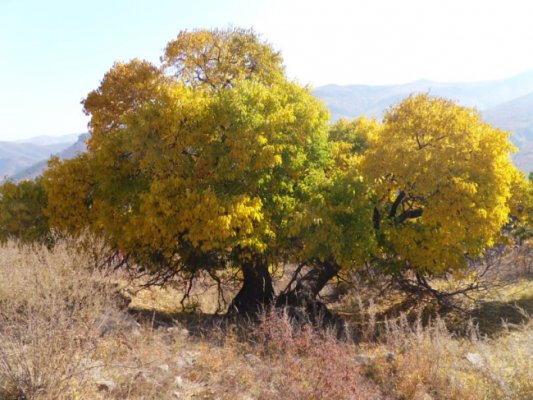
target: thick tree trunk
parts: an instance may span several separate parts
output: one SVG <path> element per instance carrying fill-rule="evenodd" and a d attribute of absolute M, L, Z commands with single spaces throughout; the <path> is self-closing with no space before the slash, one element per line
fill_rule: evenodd
<path fill-rule="evenodd" d="M 295 287 L 289 290 L 285 290 L 277 299 L 276 306 L 288 308 L 291 315 L 298 319 L 306 319 L 313 324 L 326 325 L 336 325 L 340 322 L 338 318 L 333 315 L 322 302 L 317 299 L 319 293 L 331 279 L 337 275 L 340 270 L 340 266 L 334 262 L 326 261 L 314 267 L 298 280 Z"/>
<path fill-rule="evenodd" d="M 243 316 L 254 319 L 258 314 L 272 305 L 274 298 L 274 290 L 270 273 L 268 269 L 268 264 L 261 260 L 255 260 L 243 264 L 242 268 L 243 278 L 244 278 L 242 287 L 230 305 L 227 316 Z"/>

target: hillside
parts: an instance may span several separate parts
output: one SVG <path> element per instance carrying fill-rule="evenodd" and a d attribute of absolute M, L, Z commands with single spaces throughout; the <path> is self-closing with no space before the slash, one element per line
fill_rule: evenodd
<path fill-rule="evenodd" d="M 513 133 L 512 140 L 515 145 L 519 148 L 519 152 L 513 157 L 518 167 L 525 171 L 533 171 L 533 93 L 526 95 L 486 110 L 484 114 L 486 121 L 499 128 Z"/>
<path fill-rule="evenodd" d="M 193 288 L 194 296 L 187 303 L 179 302 L 183 295 L 178 285 L 140 290 L 141 282 L 127 279 L 127 275 L 116 269 L 99 270 L 93 267 L 95 254 L 77 249 L 64 241 L 51 250 L 39 247 L 28 251 L 11 243 L 0 247 L 0 364 L 0 399 L 28 399 L 51 400 L 82 399 L 106 400 L 189 399 L 251 400 L 304 399 L 312 400 L 329 399 L 347 400 L 450 399 L 532 399 L 533 320 L 524 315 L 533 312 L 533 294 L 531 283 L 526 280 L 504 286 L 491 297 L 481 299 L 473 309 L 469 307 L 448 318 L 428 318 L 434 322 L 423 321 L 422 313 L 402 313 L 381 290 L 372 291 L 369 287 L 355 286 L 342 296 L 338 304 L 349 328 L 347 340 L 338 340 L 333 334 L 291 323 L 285 314 L 264 314 L 261 324 L 236 327 L 223 322 L 222 316 L 209 312 L 207 306 L 217 304 L 217 289 L 201 284 Z M 452 321 L 470 326 L 466 331 L 453 328 Z M 424 312 L 434 315 L 429 305 Z M 401 299 L 401 295 L 394 292 L 393 297 Z"/>
<path fill-rule="evenodd" d="M 502 129 L 510 131 L 514 133 L 513 140 L 518 146 L 529 143 L 533 143 L 533 93 L 509 101 L 492 108 L 485 110 L 484 114 L 486 121 Z"/>
<path fill-rule="evenodd" d="M 17 181 L 25 179 L 33 179 L 42 174 L 47 166 L 47 161 L 51 155 L 55 155 L 62 159 L 69 159 L 73 158 L 80 153 L 84 152 L 86 149 L 86 144 L 85 142 L 89 134 L 82 134 L 77 137 L 77 141 L 66 148 L 62 149 L 60 152 L 52 154 L 47 158 L 36 163 L 24 169 L 20 170 L 12 175 L 11 178 Z"/>
<path fill-rule="evenodd" d="M 68 147 L 72 143 L 62 143 L 45 145 L 41 145 L 30 143 L 0 142 L 0 180 L 10 177 L 22 170 L 40 161 L 48 159 L 51 155 L 59 152 Z"/>

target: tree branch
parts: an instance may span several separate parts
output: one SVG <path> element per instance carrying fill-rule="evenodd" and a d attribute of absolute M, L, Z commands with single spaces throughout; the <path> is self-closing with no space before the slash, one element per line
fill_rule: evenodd
<path fill-rule="evenodd" d="M 379 230 L 380 228 L 380 219 L 381 219 L 379 211 L 378 211 L 377 207 L 374 207 L 373 216 L 373 225 L 376 230 Z"/>
<path fill-rule="evenodd" d="M 408 210 L 404 212 L 398 217 L 397 222 L 402 224 L 405 220 L 409 219 L 413 219 L 421 217 L 423 213 L 423 209 L 419 208 L 411 210 Z"/>
<path fill-rule="evenodd" d="M 406 195 L 404 191 L 400 191 L 396 199 L 392 205 L 389 215 L 389 218 L 393 218 L 396 216 L 397 210 L 399 206 L 403 201 L 406 197 Z"/>

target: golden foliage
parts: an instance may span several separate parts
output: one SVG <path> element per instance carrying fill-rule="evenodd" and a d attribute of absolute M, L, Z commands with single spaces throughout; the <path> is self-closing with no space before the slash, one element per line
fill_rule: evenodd
<path fill-rule="evenodd" d="M 91 116 L 89 125 L 91 136 L 88 142 L 89 148 L 97 148 L 101 136 L 120 126 L 122 117 L 126 112 L 134 110 L 153 97 L 163 77 L 161 71 L 149 62 L 134 59 L 127 63 L 115 63 L 111 69 L 104 76 L 98 88 L 90 92 L 82 102 L 85 114 Z"/>
<path fill-rule="evenodd" d="M 280 55 L 252 31 L 240 29 L 184 31 L 166 47 L 162 68 L 137 60 L 114 66 L 84 102 L 85 110 L 91 117 L 89 153 L 69 161 L 52 161 L 44 181 L 49 194 L 48 214 L 54 228 L 77 235 L 87 228 L 104 236 L 107 244 L 134 256 L 138 262 L 182 263 L 193 254 L 214 257 L 219 268 L 230 259 L 235 265 L 256 253 L 272 261 L 332 260 L 348 268 L 357 267 L 374 254 L 394 265 L 423 272 L 439 273 L 463 267 L 468 257 L 475 258 L 497 241 L 512 209 L 519 209 L 520 178 L 510 160 L 508 134 L 482 122 L 478 113 L 443 99 L 423 95 L 411 96 L 387 112 L 383 124 L 363 118 L 352 121 L 342 120 L 328 127 L 328 111 L 309 91 L 285 78 Z"/>
<path fill-rule="evenodd" d="M 410 97 L 389 110 L 384 117 L 383 129 L 373 142 L 366 154 L 363 163 L 364 170 L 375 189 L 376 207 L 382 222 L 381 230 L 384 240 L 384 254 L 395 254 L 400 260 L 420 271 L 438 273 L 465 266 L 466 257 L 477 257 L 489 246 L 493 245 L 509 218 L 511 190 L 516 171 L 508 155 L 513 149 L 508 139 L 509 134 L 482 122 L 479 114 L 472 109 L 461 107 L 448 100 L 422 94 Z"/>
<path fill-rule="evenodd" d="M 284 71 L 280 54 L 272 49 L 270 45 L 261 41 L 258 35 L 252 30 L 236 28 L 222 30 L 217 29 L 211 30 L 201 29 L 190 32 L 184 31 L 180 32 L 176 39 L 168 43 L 162 60 L 167 70 L 181 81 L 191 86 L 206 86 L 214 89 L 231 86 L 242 79 L 254 79 L 266 84 L 272 83 L 283 77 Z"/>

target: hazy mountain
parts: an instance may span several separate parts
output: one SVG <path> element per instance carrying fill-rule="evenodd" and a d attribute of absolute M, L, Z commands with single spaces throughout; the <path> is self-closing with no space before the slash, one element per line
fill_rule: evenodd
<path fill-rule="evenodd" d="M 365 85 L 328 85 L 316 88 L 313 92 L 326 103 L 331 112 L 333 121 L 342 118 L 352 118 L 362 115 L 381 117 L 385 109 L 413 93 L 426 92 L 451 99 L 463 105 L 476 107 L 481 110 L 487 109 L 523 96 L 533 92 L 533 70 L 507 79 L 493 81 L 458 83 L 446 83 L 423 80 L 397 85 L 383 85 L 379 86 Z"/>
<path fill-rule="evenodd" d="M 46 161 L 53 155 L 63 155 L 64 158 L 68 158 L 80 148 L 84 143 L 78 143 L 79 134 L 55 137 L 43 136 L 11 142 L 7 141 L 0 141 L 0 181 L 7 179 L 16 179 L 20 177 L 33 176 L 33 172 L 27 174 L 23 171 L 42 171 L 42 167 L 46 165 Z"/>
<path fill-rule="evenodd" d="M 533 143 L 533 93 L 509 101 L 492 108 L 487 109 L 483 113 L 486 121 L 501 129 L 513 132 L 513 140 L 516 145 L 523 145 L 529 143 Z"/>
<path fill-rule="evenodd" d="M 21 170 L 30 166 L 39 161 L 49 158 L 52 154 L 60 152 L 70 145 L 72 143 L 63 143 L 47 145 L 39 145 L 28 143 L 0 142 L 0 180 L 6 177 L 9 177 Z"/>
<path fill-rule="evenodd" d="M 37 136 L 25 139 L 20 139 L 13 142 L 17 143 L 27 143 L 44 146 L 49 145 L 59 144 L 63 144 L 67 143 L 71 144 L 77 141 L 80 133 L 72 134 L 58 136 L 49 136 L 45 135 Z"/>
<path fill-rule="evenodd" d="M 509 101 L 492 108 L 485 110 L 483 114 L 486 121 L 499 128 L 513 133 L 511 140 L 519 149 L 518 153 L 513 156 L 513 158 L 518 167 L 525 171 L 533 171 L 533 93 Z"/>
<path fill-rule="evenodd" d="M 19 181 L 25 179 L 33 179 L 42 174 L 45 169 L 46 169 L 48 160 L 52 154 L 46 158 L 35 163 L 30 166 L 18 171 L 11 176 L 12 180 Z M 76 141 L 68 147 L 64 148 L 60 152 L 53 154 L 57 156 L 61 159 L 70 159 L 81 153 L 86 151 L 86 140 L 89 135 L 87 134 L 82 134 L 80 135 L 76 135 Z"/>
<path fill-rule="evenodd" d="M 353 118 L 363 115 L 376 117 L 380 118 L 387 108 L 413 93 L 426 92 L 451 99 L 463 105 L 478 108 L 482 113 L 486 121 L 513 134 L 511 139 L 520 150 L 512 157 L 518 167 L 527 172 L 533 171 L 533 70 L 508 79 L 493 81 L 466 83 L 446 83 L 426 81 L 422 80 L 400 85 L 383 85 L 379 86 L 363 85 L 349 85 L 345 86 L 333 85 L 322 86 L 314 90 L 314 94 L 321 98 L 331 111 L 333 121 L 342 118 Z"/>

